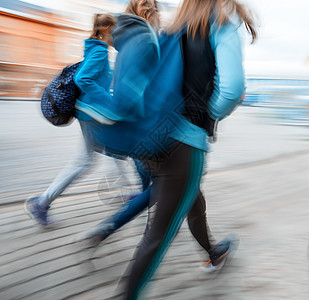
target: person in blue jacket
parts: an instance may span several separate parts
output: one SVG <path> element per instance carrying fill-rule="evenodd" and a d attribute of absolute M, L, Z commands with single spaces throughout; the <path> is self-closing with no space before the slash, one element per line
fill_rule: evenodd
<path fill-rule="evenodd" d="M 183 88 L 183 92 L 188 103 L 184 115 L 189 119 L 193 114 L 194 118 L 191 117 L 191 122 L 206 130 L 206 136 L 204 131 L 201 135 L 204 138 L 199 139 L 203 149 L 207 150 L 206 137 L 213 138 L 215 125 L 215 119 L 219 120 L 223 116 L 211 118 L 208 112 L 208 107 L 204 102 L 209 98 L 216 99 L 220 96 L 221 100 L 224 95 L 230 93 L 234 90 L 237 97 L 236 89 L 240 84 L 243 78 L 241 62 L 242 58 L 240 48 L 240 41 L 236 32 L 231 40 L 229 36 L 229 31 L 236 31 L 235 25 L 226 23 L 225 27 L 228 33 L 221 30 L 219 32 L 219 27 L 215 24 L 213 15 L 210 19 L 212 26 L 208 47 L 212 47 L 210 51 L 203 53 L 211 57 L 202 61 L 198 55 L 190 55 L 190 51 L 188 45 L 184 45 L 185 35 L 182 40 L 182 55 L 186 55 L 186 59 L 185 84 Z M 134 200 L 129 202 L 111 217 L 99 224 L 93 231 L 89 232 L 89 238 L 92 234 L 96 235 L 95 244 L 104 239 L 130 220 L 148 206 L 148 200 L 143 200 L 150 195 L 144 193 Z M 211 79 L 215 71 L 214 53 L 219 57 L 220 69 L 222 76 L 216 75 L 215 82 Z M 231 58 L 225 54 L 229 46 L 232 50 L 232 45 L 235 50 L 234 58 L 234 63 L 227 61 Z M 114 34 L 116 40 L 118 35 L 124 35 L 127 22 L 124 25 L 121 20 L 118 25 L 122 28 Z M 233 98 L 233 94 L 230 94 L 231 100 L 226 109 L 233 110 L 238 102 Z M 224 48 L 220 44 L 222 39 L 228 37 L 229 40 Z M 199 47 L 201 41 L 197 40 L 191 47 Z M 207 88 L 203 88 L 203 82 L 199 77 L 205 78 Z M 194 92 L 198 97 L 191 97 Z M 123 16 L 122 18 L 131 18 L 131 16 Z M 192 86 L 199 90 L 193 91 Z M 233 76 L 227 73 L 233 71 Z M 179 135 L 177 139 L 183 139 Z M 187 120 L 183 121 L 188 125 Z M 251 24 L 250 19 L 247 24 Z M 215 92 L 212 86 L 216 88 Z M 121 37 L 123 41 L 125 37 Z M 242 99 L 238 99 L 239 103 Z"/>
<path fill-rule="evenodd" d="M 235 12 L 241 22 L 243 20 L 254 41 L 256 34 L 252 19 L 246 8 L 235 1 L 213 0 L 184 0 L 167 35 L 159 39 L 161 47 L 158 65 L 155 54 L 148 69 L 148 61 L 138 64 L 136 70 L 143 71 L 142 65 L 147 69 L 145 77 L 137 72 L 142 82 L 137 82 L 137 93 L 134 78 L 125 68 L 117 83 L 122 99 L 113 98 L 103 115 L 119 122 L 100 132 L 110 133 L 103 136 L 105 145 L 109 146 L 112 152 L 129 152 L 130 156 L 142 158 L 151 173 L 152 185 L 143 194 L 149 193 L 149 218 L 144 236 L 128 269 L 128 276 L 124 280 L 124 288 L 121 299 L 137 299 L 157 268 L 178 231 L 185 217 L 194 205 L 199 194 L 199 189 L 204 159 L 204 153 L 208 151 L 207 139 L 216 122 L 221 120 L 230 114 L 240 102 L 245 91 L 241 46 L 236 26 L 231 22 Z M 209 249 L 210 259 L 208 263 L 215 267 L 224 260 L 229 251 L 230 241 L 228 240 Z M 146 139 L 150 136 L 142 137 L 138 136 L 149 125 L 149 118 L 153 120 L 157 115 L 169 117 L 156 123 L 157 127 L 150 132 L 151 141 Z M 130 0 L 127 12 L 132 14 L 146 1 Z M 215 65 L 214 70 L 203 62 L 211 54 L 207 46 L 208 42 L 214 55 Z M 124 100 L 137 106 L 136 111 L 124 110 L 121 104 Z M 107 140 L 113 131 L 123 137 L 120 142 Z M 142 147 L 135 148 L 130 143 L 131 137 L 137 141 L 143 141 Z M 208 72 L 214 76 L 213 87 L 209 87 L 211 76 L 203 76 Z M 205 200 L 200 198 L 200 212 L 205 209 Z M 134 65 L 133 54 L 125 65 L 130 66 Z M 133 39 L 128 32 L 122 39 L 128 40 Z M 147 116 L 150 110 L 154 116 L 146 119 L 142 116 Z M 120 109 L 111 107 L 120 101 Z M 148 85 L 143 84 L 145 79 L 151 79 Z M 134 122 L 137 130 L 132 130 Z M 135 48 L 130 54 L 137 53 Z M 115 89 L 116 96 L 119 90 Z M 130 97 L 123 98 L 126 94 Z"/>
<path fill-rule="evenodd" d="M 112 75 L 108 59 L 108 47 L 112 42 L 111 35 L 112 29 L 116 24 L 116 18 L 109 14 L 96 14 L 94 18 L 93 30 L 90 37 L 84 41 L 85 45 L 84 52 L 84 58 L 74 78 L 76 85 L 80 88 L 81 94 L 78 101 L 84 101 L 90 103 L 95 99 L 99 96 L 101 101 L 108 101 L 110 98 L 110 87 L 112 79 Z M 45 226 L 53 222 L 49 219 L 48 214 L 49 209 L 52 203 L 70 184 L 87 170 L 88 170 L 93 160 L 95 152 L 103 153 L 104 147 L 97 143 L 92 143 L 85 134 L 82 139 L 81 145 L 73 158 L 58 175 L 44 193 L 40 195 L 30 197 L 25 203 L 25 208 L 28 214 L 39 224 Z M 143 190 L 147 188 L 149 184 L 149 177 L 146 169 L 139 163 L 137 163 L 137 169 L 143 182 Z M 80 120 L 93 120 L 81 111 L 76 110 L 76 117 Z M 114 161 L 120 172 L 124 172 L 124 164 L 122 160 L 116 159 Z"/>
<path fill-rule="evenodd" d="M 204 158 L 204 153 L 208 151 L 207 139 L 212 134 L 215 123 L 229 115 L 240 102 L 245 91 L 241 46 L 236 26 L 231 20 L 235 11 L 240 22 L 244 21 L 246 27 L 255 40 L 256 34 L 253 22 L 246 8 L 235 1 L 211 0 L 184 0 L 176 18 L 167 35 L 160 37 L 160 48 L 157 54 L 155 37 L 150 38 L 151 31 L 146 32 L 149 41 L 141 49 L 135 40 L 142 41 L 137 34 L 146 30 L 146 25 L 133 15 L 152 1 L 131 0 L 127 10 L 128 15 L 124 15 L 120 20 L 126 29 L 134 27 L 133 33 L 122 28 L 121 35 L 113 34 L 119 41 L 118 64 L 118 71 L 115 75 L 115 95 L 105 107 L 99 109 L 103 125 L 105 117 L 118 122 L 108 127 L 93 122 L 92 134 L 114 153 L 125 153 L 133 157 L 142 158 L 151 173 L 152 185 L 143 193 L 129 202 L 134 203 L 140 197 L 148 198 L 150 210 L 149 219 L 143 239 L 128 270 L 129 274 L 123 294 L 123 299 L 136 299 L 155 271 L 181 225 L 184 218 L 196 204 L 201 234 L 207 235 L 205 215 L 205 201 L 199 190 Z M 231 240 L 226 240 L 212 247 L 204 246 L 211 259 L 205 264 L 215 268 L 224 261 L 229 251 Z M 135 31 L 137 22 L 141 31 Z M 211 67 L 212 55 L 215 65 Z M 126 108 L 122 102 L 128 102 Z M 139 49 L 146 50 L 142 54 Z"/>

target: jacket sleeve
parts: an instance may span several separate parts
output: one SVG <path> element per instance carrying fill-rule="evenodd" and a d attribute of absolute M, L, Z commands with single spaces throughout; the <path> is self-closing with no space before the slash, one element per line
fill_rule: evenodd
<path fill-rule="evenodd" d="M 217 28 L 213 29 L 218 25 L 212 25 L 212 30 L 210 40 L 215 55 L 216 65 L 216 70 L 214 82 L 215 85 L 213 93 L 209 101 L 208 108 L 210 117 L 215 120 L 221 120 L 230 114 L 241 101 L 242 96 L 245 91 L 245 84 L 244 73 L 242 63 L 242 52 L 240 39 L 237 32 L 237 28 L 231 23 L 227 23 L 219 29 Z"/>
<path fill-rule="evenodd" d="M 153 43 L 147 42 L 142 42 L 137 46 L 139 47 L 130 45 L 125 49 L 125 57 L 123 57 L 123 53 L 119 55 L 120 60 L 116 61 L 117 67 L 120 67 L 120 72 L 115 65 L 114 80 L 114 91 L 113 102 L 117 103 L 117 108 L 116 110 L 118 115 L 122 120 L 133 121 L 137 118 L 144 115 L 144 93 L 153 75 L 155 69 L 159 61 L 158 50 L 154 47 Z"/>
<path fill-rule="evenodd" d="M 96 79 L 101 71 L 105 68 L 108 60 L 108 52 L 106 48 L 100 47 L 96 47 L 82 63 L 81 67 L 75 75 L 74 80 L 76 84 L 82 92 L 87 94 L 91 102 L 103 101 L 111 99 L 110 93 L 104 88 L 98 84 L 97 85 Z"/>

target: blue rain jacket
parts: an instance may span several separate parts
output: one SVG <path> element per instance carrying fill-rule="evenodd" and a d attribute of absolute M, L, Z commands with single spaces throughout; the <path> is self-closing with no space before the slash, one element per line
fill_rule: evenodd
<path fill-rule="evenodd" d="M 184 109 L 184 103 L 182 95 L 183 75 L 183 64 L 179 41 L 180 35 L 159 35 L 159 44 L 152 29 L 143 19 L 130 15 L 122 15 L 118 21 L 118 28 L 113 35 L 115 47 L 119 51 L 116 62 L 114 77 L 114 97 L 105 103 L 102 112 L 109 118 L 118 122 L 113 125 L 103 125 L 95 121 L 81 123 L 84 134 L 95 144 L 103 145 L 109 152 L 122 155 L 128 155 L 135 158 L 146 158 L 165 151 L 177 140 L 197 148 L 207 151 L 207 132 L 194 125 L 182 116 Z M 212 118 L 221 120 L 229 114 L 235 108 L 244 92 L 244 83 L 240 42 L 235 26 L 229 23 L 219 29 L 214 23 L 211 27 L 210 42 L 216 58 L 215 90 L 210 100 L 208 109 Z"/>
<path fill-rule="evenodd" d="M 155 33 L 148 23 L 139 17 L 128 15 L 123 15 L 118 18 L 118 27 L 113 34 L 114 45 L 118 52 L 114 73 L 114 95 L 102 110 L 110 118 L 117 121 L 114 125 L 103 125 L 95 121 L 82 123 L 83 133 L 95 144 L 104 145 L 108 152 L 139 158 L 145 158 L 164 151 L 174 143 L 174 139 L 170 137 L 170 133 L 175 129 L 183 111 L 182 85 L 183 79 L 183 69 L 182 58 L 178 38 L 172 38 L 166 35 L 160 37 L 160 46 Z"/>

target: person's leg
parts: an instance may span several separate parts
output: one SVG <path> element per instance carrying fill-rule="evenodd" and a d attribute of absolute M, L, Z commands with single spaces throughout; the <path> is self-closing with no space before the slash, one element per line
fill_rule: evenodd
<path fill-rule="evenodd" d="M 85 171 L 89 169 L 90 166 L 93 159 L 94 152 L 92 147 L 90 143 L 84 138 L 83 139 L 81 145 L 74 157 L 64 168 L 57 176 L 53 181 L 46 191 L 39 197 L 38 203 L 42 209 L 47 209 L 54 200 L 75 180 L 82 175 Z"/>
<path fill-rule="evenodd" d="M 110 217 L 103 221 L 97 225 L 92 229 L 85 234 L 81 239 L 82 242 L 85 243 L 86 248 L 92 247 L 96 247 L 97 245 L 124 225 L 129 222 L 137 216 L 147 208 L 149 204 L 150 194 L 150 187 L 147 190 L 141 193 L 123 205 L 122 205 L 120 209 Z"/>
<path fill-rule="evenodd" d="M 199 243 L 208 253 L 211 247 L 211 244 L 209 240 L 209 230 L 207 225 L 206 212 L 206 202 L 200 190 L 199 193 L 193 205 L 188 214 L 187 220 L 188 222 L 189 228 L 192 234 L 198 243 Z"/>
<path fill-rule="evenodd" d="M 113 215 L 99 223 L 93 228 L 85 234 L 76 240 L 83 243 L 83 247 L 92 248 L 98 246 L 100 242 L 104 240 L 113 233 L 124 225 L 129 222 L 145 210 L 149 205 L 150 193 L 149 186 L 151 181 L 150 172 L 147 167 L 143 162 L 138 160 L 134 160 L 137 170 L 142 182 L 143 188 L 143 192 L 138 194 L 134 194 L 129 197 L 128 201 L 119 208 Z M 118 160 L 115 157 L 116 165 Z"/>
<path fill-rule="evenodd" d="M 208 225 L 206 214 L 206 202 L 203 195 L 200 190 L 199 193 L 191 209 L 188 214 L 188 218 L 187 219 L 190 231 L 196 240 L 200 245 L 207 253 L 207 259 L 204 258 L 201 264 L 201 269 L 206 272 L 212 272 L 220 270 L 224 265 L 226 261 L 228 255 L 230 251 L 237 243 L 237 238 L 234 236 L 229 236 L 217 244 L 210 232 Z M 207 155 L 205 155 L 205 159 L 203 175 L 207 175 Z"/>
<path fill-rule="evenodd" d="M 42 195 L 37 196 L 33 196 L 27 199 L 25 203 L 25 209 L 29 216 L 39 224 L 45 226 L 51 223 L 47 218 L 48 210 L 51 204 L 70 184 L 86 170 L 88 169 L 92 161 L 94 151 L 89 143 L 84 138 L 83 140 L 82 146 L 77 153 L 74 159 L 61 171 L 48 188 Z"/>
<path fill-rule="evenodd" d="M 135 159 L 134 158 L 134 162 L 138 173 L 142 183 L 142 190 L 144 191 L 149 187 L 151 180 L 150 172 L 147 167 L 146 167 L 142 161 Z"/>
<path fill-rule="evenodd" d="M 129 266 L 129 277 L 124 280 L 125 286 L 124 299 L 136 299 L 145 285 L 146 285 L 159 265 L 171 243 L 176 235 L 186 215 L 192 206 L 195 199 L 199 191 L 199 186 L 202 173 L 202 169 L 204 156 L 202 151 L 193 148 L 183 144 L 179 144 L 177 148 L 167 156 L 163 158 L 164 162 L 149 162 L 152 168 L 151 172 L 153 184 L 150 188 L 151 192 L 151 196 L 150 204 L 156 203 L 156 210 L 152 219 L 148 224 L 142 241 L 136 252 L 135 258 Z"/>
<path fill-rule="evenodd" d="M 199 193 L 193 205 L 188 214 L 188 218 L 187 218 L 190 230 L 192 234 L 201 247 L 206 251 L 207 259 L 204 258 L 201 262 L 201 268 L 203 271 L 208 273 L 217 271 L 221 269 L 224 265 L 226 261 L 228 255 L 231 249 L 237 242 L 237 238 L 234 236 L 229 236 L 217 244 L 211 235 L 208 225 L 206 215 L 206 202 L 200 190 Z"/>

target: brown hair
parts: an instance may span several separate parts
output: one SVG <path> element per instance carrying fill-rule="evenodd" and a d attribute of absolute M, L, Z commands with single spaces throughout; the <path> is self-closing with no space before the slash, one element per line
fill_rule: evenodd
<path fill-rule="evenodd" d="M 126 14 L 130 14 L 138 16 L 144 19 L 153 26 L 157 23 L 158 25 L 159 23 L 159 18 L 158 5 L 156 0 L 130 0 L 125 12 Z"/>
<path fill-rule="evenodd" d="M 173 24 L 169 27 L 168 32 L 178 32 L 183 29 L 187 24 L 188 28 L 188 33 L 194 38 L 199 31 L 204 38 L 209 34 L 209 26 L 208 21 L 213 12 L 215 14 L 217 25 L 221 26 L 228 21 L 229 17 L 236 13 L 242 22 L 243 21 L 248 32 L 252 35 L 252 44 L 258 35 L 256 31 L 252 13 L 245 5 L 241 4 L 234 0 L 183 0 L 182 4 L 179 9 Z"/>
<path fill-rule="evenodd" d="M 114 16 L 109 14 L 95 14 L 94 17 L 93 28 L 92 32 L 90 36 L 90 39 L 100 39 L 104 38 L 104 35 L 103 30 L 111 27 L 116 25 L 116 20 Z"/>

